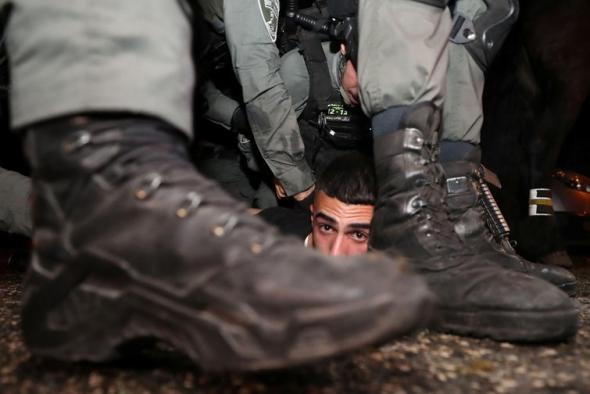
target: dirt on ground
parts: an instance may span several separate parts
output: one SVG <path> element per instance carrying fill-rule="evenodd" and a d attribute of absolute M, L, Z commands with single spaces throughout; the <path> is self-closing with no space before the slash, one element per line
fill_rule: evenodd
<path fill-rule="evenodd" d="M 577 299 L 581 306 L 581 327 L 576 337 L 568 342 L 545 345 L 520 345 L 468 338 L 425 331 L 373 348 L 306 367 L 293 368 L 288 370 L 253 374 L 223 373 L 205 373 L 185 357 L 164 346 L 152 346 L 144 351 L 107 364 L 61 363 L 32 356 L 24 346 L 19 329 L 19 309 L 22 290 L 22 275 L 10 269 L 0 273 L 0 393 L 81 393 L 104 394 L 153 393 L 235 393 L 244 394 L 267 393 L 322 393 L 326 394 L 349 393 L 563 393 L 590 393 L 590 259 L 586 256 L 578 257 L 574 271 L 580 280 Z"/>

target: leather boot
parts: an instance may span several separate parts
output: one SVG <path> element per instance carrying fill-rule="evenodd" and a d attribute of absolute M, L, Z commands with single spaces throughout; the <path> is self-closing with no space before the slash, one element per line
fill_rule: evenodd
<path fill-rule="evenodd" d="M 185 140 L 165 123 L 150 119 L 71 118 L 44 124 L 27 131 L 26 148 L 33 169 L 34 255 L 25 286 L 22 317 L 23 338 L 33 353 L 58 359 L 102 361 L 115 356 L 120 345 L 134 338 L 155 337 L 186 353 L 205 369 L 253 370 L 284 367 L 325 357 L 408 332 L 424 322 L 430 312 L 433 298 L 424 281 L 401 263 L 376 254 L 347 259 L 334 259 L 304 248 L 297 239 L 278 236 L 278 232 L 247 212 L 246 207 L 229 197 L 218 185 L 197 173 L 188 159 Z"/>
<path fill-rule="evenodd" d="M 480 188 L 481 171 L 477 160 L 459 160 L 442 163 L 445 172 L 448 197 L 447 202 L 449 207 L 451 220 L 459 237 L 479 255 L 486 258 L 507 269 L 531 275 L 545 280 L 553 284 L 570 295 L 575 295 L 576 289 L 576 278 L 569 270 L 560 267 L 537 263 L 533 263 L 519 256 L 515 251 L 507 238 L 501 238 L 495 237 L 488 227 L 484 218 L 486 214 L 481 204 L 482 192 Z M 496 221 L 502 219 L 497 217 Z"/>
<path fill-rule="evenodd" d="M 371 231 L 370 245 L 372 249 L 383 250 L 393 255 L 403 255 L 410 259 L 415 269 L 423 274 L 439 302 L 439 317 L 434 328 L 448 332 L 502 340 L 532 342 L 562 340 L 576 334 L 579 312 L 577 306 L 567 295 L 552 285 L 538 278 L 502 268 L 485 257 L 474 253 L 456 234 L 449 217 L 443 171 L 438 161 L 438 129 L 441 119 L 438 110 L 429 102 L 410 107 L 403 119 L 399 130 L 376 136 L 374 142 L 376 171 L 379 189 Z"/>

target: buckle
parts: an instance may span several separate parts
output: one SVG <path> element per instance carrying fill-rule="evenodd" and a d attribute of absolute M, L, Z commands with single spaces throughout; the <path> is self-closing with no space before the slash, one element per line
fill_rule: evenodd
<path fill-rule="evenodd" d="M 446 182 L 448 194 L 454 194 L 463 193 L 469 191 L 470 187 L 470 179 L 466 176 L 447 178 Z"/>
<path fill-rule="evenodd" d="M 425 142 L 421 131 L 415 128 L 406 128 L 404 133 L 403 146 L 404 148 L 416 151 L 421 151 L 423 147 Z"/>
<path fill-rule="evenodd" d="M 453 26 L 449 38 L 450 41 L 456 44 L 465 44 L 474 41 L 477 37 L 475 27 L 472 20 L 468 18 L 464 15 L 460 13 L 456 13 L 453 19 Z"/>

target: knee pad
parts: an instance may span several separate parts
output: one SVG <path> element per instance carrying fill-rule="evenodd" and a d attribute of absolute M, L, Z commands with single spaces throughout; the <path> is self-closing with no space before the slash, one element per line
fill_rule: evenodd
<path fill-rule="evenodd" d="M 451 32 L 450 39 L 453 43 L 464 45 L 472 57 L 483 71 L 485 72 L 504 42 L 513 25 L 518 18 L 519 10 L 519 4 L 518 0 L 483 0 L 487 7 L 486 11 L 476 19 L 472 20 L 458 13 L 454 15 L 453 27 Z"/>

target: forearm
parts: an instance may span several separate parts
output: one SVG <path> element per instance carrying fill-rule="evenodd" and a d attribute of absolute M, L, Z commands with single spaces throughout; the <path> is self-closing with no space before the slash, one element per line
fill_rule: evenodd
<path fill-rule="evenodd" d="M 293 106 L 284 83 L 279 74 L 280 61 L 278 51 L 262 18 L 257 0 L 225 0 L 224 16 L 226 27 L 226 35 L 231 54 L 234 69 L 241 85 L 248 118 L 257 147 L 269 168 L 284 187 L 289 196 L 307 189 L 313 184 L 313 175 L 304 158 L 304 147 L 299 131 Z"/>

